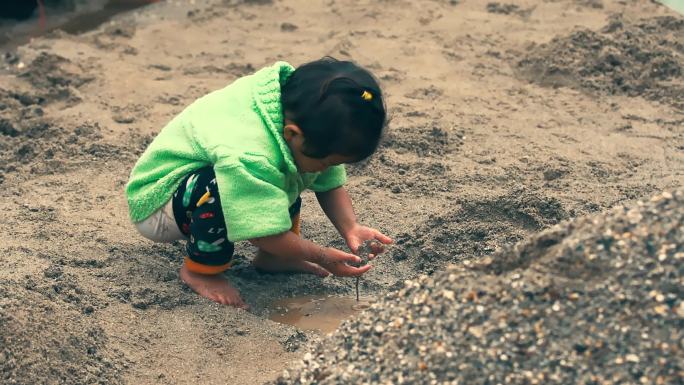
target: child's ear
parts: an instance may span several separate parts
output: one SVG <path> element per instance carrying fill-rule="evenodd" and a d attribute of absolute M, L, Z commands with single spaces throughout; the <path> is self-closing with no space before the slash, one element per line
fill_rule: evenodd
<path fill-rule="evenodd" d="M 299 136 L 302 136 L 303 134 L 301 130 L 296 124 L 292 123 L 287 123 L 283 128 L 283 135 L 286 141 L 289 142 Z"/>

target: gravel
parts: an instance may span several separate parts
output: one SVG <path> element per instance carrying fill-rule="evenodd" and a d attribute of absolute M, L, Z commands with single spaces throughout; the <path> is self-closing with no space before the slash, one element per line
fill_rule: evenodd
<path fill-rule="evenodd" d="M 345 322 L 335 333 L 308 352 L 296 366 L 284 372 L 273 384 L 616 384 L 684 384 L 684 190 L 664 193 L 630 207 L 618 207 L 602 214 L 566 221 L 496 254 L 448 268 L 432 275 L 406 282 L 403 288 L 390 294 L 356 318 Z"/>

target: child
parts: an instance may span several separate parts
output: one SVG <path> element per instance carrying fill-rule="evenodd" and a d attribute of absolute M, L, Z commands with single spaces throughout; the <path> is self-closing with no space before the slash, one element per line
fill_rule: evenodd
<path fill-rule="evenodd" d="M 379 254 L 392 240 L 378 231 L 357 223 L 349 195 L 343 187 L 346 177 L 343 164 L 359 161 L 372 155 L 378 144 L 387 118 L 379 86 L 371 74 L 351 62 L 324 58 L 295 68 L 284 62 L 279 62 L 198 99 L 172 120 L 157 136 L 134 166 L 126 189 L 130 216 L 140 233 L 148 239 L 159 242 L 187 239 L 187 255 L 180 270 L 180 278 L 198 294 L 217 302 L 243 308 L 247 306 L 236 289 L 220 274 L 229 268 L 234 242 L 248 240 L 260 249 L 252 264 L 259 270 L 270 272 L 295 271 L 319 275 L 360 276 L 372 266 L 354 267 L 348 263 L 359 263 L 361 258 L 337 249 L 322 247 L 299 237 L 300 193 L 306 189 L 313 190 L 322 209 L 354 253 L 365 240 L 377 240 L 372 253 Z"/>

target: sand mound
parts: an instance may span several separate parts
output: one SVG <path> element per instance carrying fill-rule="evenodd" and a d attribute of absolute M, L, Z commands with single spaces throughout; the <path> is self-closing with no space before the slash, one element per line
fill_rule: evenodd
<path fill-rule="evenodd" d="M 85 120 L 65 127 L 63 123 L 45 115 L 44 109 L 51 105 L 70 106 L 81 102 L 78 88 L 93 80 L 82 67 L 60 56 L 43 52 L 37 55 L 17 77 L 23 81 L 10 90 L 0 88 L 0 184 L 3 180 L 2 173 L 21 171 L 28 171 L 33 174 L 50 174 L 64 171 L 89 161 L 120 159 L 129 157 L 145 148 L 149 140 L 133 133 L 127 136 L 125 142 L 109 143 L 103 140 L 102 129 L 99 123 Z"/>
<path fill-rule="evenodd" d="M 586 29 L 579 29 L 569 35 L 554 38 L 549 43 L 530 48 L 526 56 L 516 64 L 521 76 L 529 81 L 546 86 L 558 87 L 563 86 L 603 94 L 622 94 L 630 96 L 641 96 L 683 109 L 684 105 L 681 96 L 684 92 L 684 81 L 681 76 L 684 68 L 684 47 L 680 38 L 684 33 L 684 19 L 671 16 L 648 18 L 636 21 L 628 21 L 618 15 L 613 17 L 601 31 L 597 32 Z"/>
<path fill-rule="evenodd" d="M 282 375 L 276 384 L 392 383 L 397 384 L 546 384 L 681 383 L 684 358 L 684 306 L 682 285 L 684 252 L 684 190 L 657 196 L 647 203 L 630 208 L 620 207 L 603 214 L 581 218 L 555 226 L 509 249 L 485 258 L 478 264 L 469 263 L 414 281 L 407 281 L 403 289 L 391 294 L 357 319 L 344 324 L 336 334 L 306 355 L 299 367 Z"/>
<path fill-rule="evenodd" d="M 476 197 L 459 199 L 453 210 L 445 210 L 444 214 L 434 215 L 415 232 L 399 234 L 397 241 L 400 251 L 393 255 L 396 260 L 409 260 L 413 262 L 417 271 L 428 274 L 441 270 L 448 264 L 463 259 L 483 256 L 492 253 L 501 245 L 515 243 L 534 233 L 569 217 L 559 201 L 554 198 L 541 196 L 525 189 L 514 189 L 503 194 L 491 197 Z"/>
<path fill-rule="evenodd" d="M 88 322 L 87 315 L 93 313 L 93 307 L 82 301 L 83 293 L 78 286 L 64 279 L 60 270 L 53 268 L 45 271 L 46 282 L 38 284 L 29 279 L 22 284 L 10 281 L 0 282 L 0 382 L 4 384 L 118 384 L 122 382 L 119 376 L 123 369 L 121 358 L 107 347 L 107 337 L 102 329 Z M 55 325 L 63 325 L 65 328 L 56 328 Z"/>
<path fill-rule="evenodd" d="M 436 124 L 425 125 L 404 125 L 392 128 L 380 144 L 378 155 L 360 164 L 350 165 L 348 172 L 354 176 L 370 176 L 366 184 L 372 188 L 385 189 L 395 194 L 404 193 L 419 193 L 425 195 L 433 195 L 437 193 L 453 190 L 453 181 L 445 176 L 450 171 L 443 158 L 458 152 L 463 143 L 462 137 L 463 133 L 456 128 L 450 127 L 442 127 Z"/>

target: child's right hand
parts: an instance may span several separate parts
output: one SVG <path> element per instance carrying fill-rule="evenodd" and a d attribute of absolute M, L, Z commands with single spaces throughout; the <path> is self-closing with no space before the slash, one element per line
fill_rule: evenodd
<path fill-rule="evenodd" d="M 320 246 L 310 241 L 301 238 L 293 232 L 288 231 L 280 234 L 253 239 L 249 241 L 260 249 L 277 257 L 279 261 L 274 268 L 274 261 L 269 261 L 270 267 L 264 270 L 271 271 L 302 271 L 311 272 L 311 268 L 302 269 L 301 263 L 315 264 L 337 276 L 359 276 L 371 269 L 370 265 L 359 267 L 351 266 L 347 263 L 361 264 L 362 259 L 355 255 L 333 248 Z"/>
<path fill-rule="evenodd" d="M 362 262 L 362 259 L 355 255 L 334 248 L 326 247 L 321 247 L 320 252 L 319 259 L 316 263 L 334 275 L 344 277 L 354 277 L 359 276 L 367 272 L 372 266 L 368 264 L 360 267 L 355 267 L 348 264 L 349 263 L 354 263 L 358 264 Z"/>

